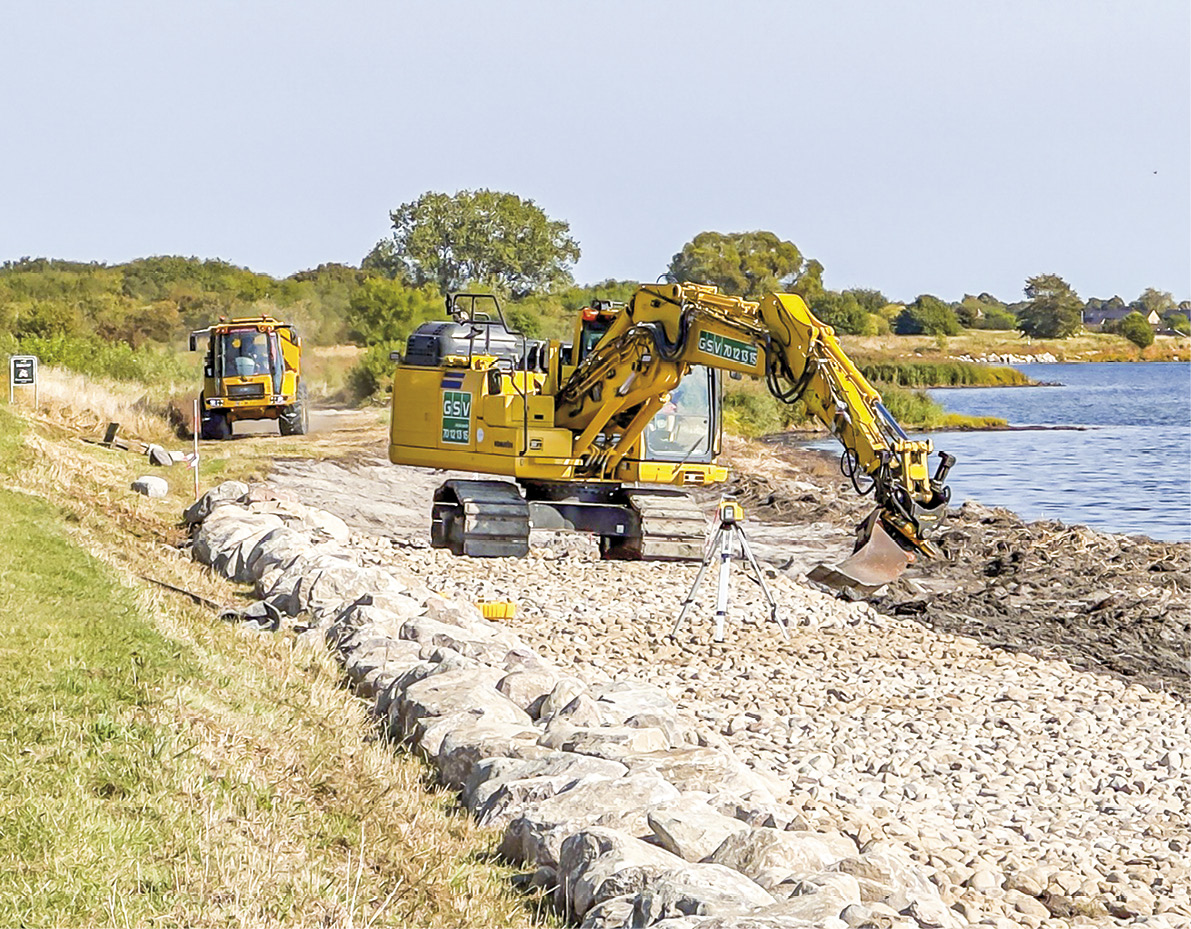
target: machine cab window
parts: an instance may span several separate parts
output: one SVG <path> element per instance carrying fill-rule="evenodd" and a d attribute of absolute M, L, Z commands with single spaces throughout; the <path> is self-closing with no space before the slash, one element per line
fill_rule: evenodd
<path fill-rule="evenodd" d="M 696 365 L 671 393 L 668 400 L 650 422 L 645 431 L 645 458 L 666 461 L 684 461 L 703 463 L 713 460 L 714 435 L 718 425 L 714 418 L 712 399 L 719 391 L 718 378 L 713 370 Z"/>
<path fill-rule="evenodd" d="M 247 377 L 272 374 L 270 334 L 253 330 L 234 330 L 221 336 L 222 368 L 225 377 Z"/>

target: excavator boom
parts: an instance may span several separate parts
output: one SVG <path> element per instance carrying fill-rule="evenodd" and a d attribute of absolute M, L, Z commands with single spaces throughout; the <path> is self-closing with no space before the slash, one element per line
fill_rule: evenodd
<path fill-rule="evenodd" d="M 675 386 L 692 366 L 701 365 L 764 379 L 772 395 L 789 404 L 799 400 L 844 446 L 843 468 L 860 494 L 873 493 L 877 504 L 874 517 L 861 524 L 855 556 L 819 577 L 837 586 L 850 574 L 856 587 L 876 587 L 901 573 L 914 550 L 933 557 L 939 553 L 927 536 L 944 514 L 949 495 L 944 479 L 955 458 L 942 453 L 937 473 L 929 474 L 930 440 L 911 440 L 882 403 L 880 395 L 846 355 L 831 329 L 816 318 L 798 295 L 770 293 L 759 303 L 718 293 L 715 288 L 686 284 L 643 285 L 558 392 L 558 421 L 582 432 L 583 439 L 592 439 L 619 415 L 639 410 L 619 436 L 618 443 L 592 459 L 604 469 L 612 469 L 629 450 L 657 409 L 649 404 Z"/>

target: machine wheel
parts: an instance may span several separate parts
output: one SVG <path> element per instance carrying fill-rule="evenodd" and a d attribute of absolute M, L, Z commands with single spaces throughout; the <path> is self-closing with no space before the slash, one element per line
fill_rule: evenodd
<path fill-rule="evenodd" d="M 227 418 L 227 413 L 220 411 L 204 411 L 200 415 L 200 437 L 205 440 L 226 440 L 232 436 L 232 428 Z"/>
<path fill-rule="evenodd" d="M 278 418 L 280 434 L 284 436 L 308 434 L 309 428 L 309 416 L 307 398 L 308 393 L 305 384 L 301 382 L 297 389 L 295 403 L 283 409 Z"/>

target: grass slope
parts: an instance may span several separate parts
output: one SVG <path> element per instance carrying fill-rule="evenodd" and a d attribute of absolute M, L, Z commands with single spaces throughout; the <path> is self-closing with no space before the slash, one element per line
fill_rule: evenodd
<path fill-rule="evenodd" d="M 194 925 L 532 925 L 553 919 L 536 900 L 512 891 L 509 870 L 494 862 L 495 837 L 455 811 L 452 797 L 429 784 L 426 766 L 379 740 L 361 704 L 344 691 L 326 653 L 296 647 L 292 637 L 253 634 L 216 622 L 206 611 L 136 581 L 144 572 L 227 603 L 237 592 L 162 544 L 180 501 L 136 503 L 124 488 L 140 466 L 133 457 L 78 448 L 42 418 L 28 427 L 0 407 L 0 475 L 9 487 L 0 496 L 0 768 L 0 925 L 143 925 L 160 922 Z"/>

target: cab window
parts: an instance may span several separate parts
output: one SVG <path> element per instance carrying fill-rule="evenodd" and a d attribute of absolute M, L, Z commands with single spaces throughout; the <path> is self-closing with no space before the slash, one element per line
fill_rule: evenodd
<path fill-rule="evenodd" d="M 697 365 L 670 394 L 669 399 L 648 425 L 645 432 L 645 457 L 651 460 L 705 462 L 712 460 L 713 430 L 716 426 L 713 414 L 712 395 L 719 387 L 713 371 Z"/>

